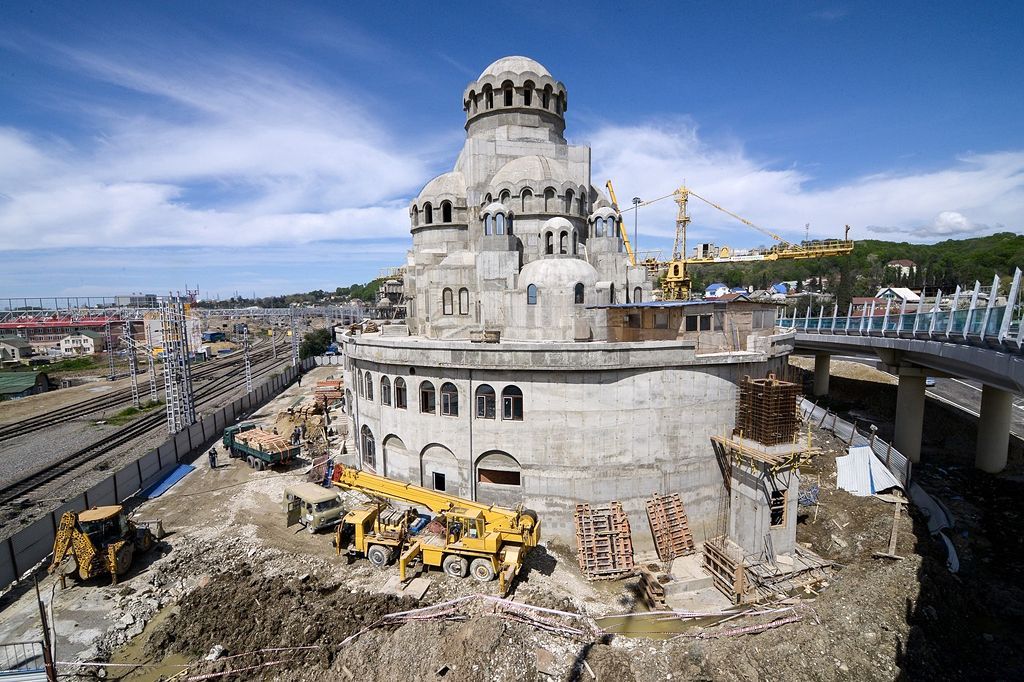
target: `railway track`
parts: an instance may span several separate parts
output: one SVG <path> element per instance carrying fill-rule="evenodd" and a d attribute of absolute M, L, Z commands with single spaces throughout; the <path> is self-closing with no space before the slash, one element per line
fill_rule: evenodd
<path fill-rule="evenodd" d="M 129 403 L 132 397 L 131 388 L 124 388 L 107 395 L 75 403 L 9 424 L 0 425 L 0 442 L 19 437 L 51 426 L 70 421 L 101 411 Z M 193 382 L 208 381 L 215 378 L 226 370 L 236 370 L 244 365 L 244 356 L 239 353 L 234 353 L 226 358 L 226 362 L 217 362 L 209 365 L 205 364 L 193 371 Z M 273 348 L 258 349 L 250 355 L 250 362 L 255 364 L 271 357 Z M 148 393 L 148 377 L 144 383 L 140 382 L 140 400 L 142 393 Z M 158 392 L 163 390 L 164 383 L 161 372 L 157 379 Z M 278 356 L 283 356 L 283 350 Z"/>
<path fill-rule="evenodd" d="M 167 418 L 161 409 L 156 412 L 145 415 L 115 432 L 38 470 L 0 488 L 0 504 L 8 504 L 22 500 L 32 491 L 63 478 L 69 477 L 84 465 L 89 464 L 140 437 L 165 426 Z M 244 386 L 245 378 L 235 373 L 231 373 L 213 379 L 194 391 L 197 407 L 213 402 L 223 394 Z M 253 365 L 252 372 L 253 380 L 274 371 L 291 360 L 288 355 Z"/>

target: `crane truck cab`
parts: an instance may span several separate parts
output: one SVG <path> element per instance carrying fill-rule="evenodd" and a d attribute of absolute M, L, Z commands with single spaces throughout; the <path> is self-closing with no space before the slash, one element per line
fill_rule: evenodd
<path fill-rule="evenodd" d="M 311 533 L 332 528 L 343 520 L 345 513 L 337 490 L 328 489 L 313 483 L 299 483 L 288 486 L 284 489 L 283 507 L 287 515 L 287 528 L 300 523 Z"/>

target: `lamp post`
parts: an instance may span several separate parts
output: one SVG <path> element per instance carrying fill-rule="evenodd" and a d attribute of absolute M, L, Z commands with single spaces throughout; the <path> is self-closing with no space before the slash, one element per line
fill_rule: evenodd
<path fill-rule="evenodd" d="M 638 210 L 641 200 L 639 197 L 633 197 L 632 201 L 634 208 L 634 246 L 633 244 L 634 254 L 638 257 L 639 252 L 638 249 L 638 230 L 637 226 L 638 222 Z"/>

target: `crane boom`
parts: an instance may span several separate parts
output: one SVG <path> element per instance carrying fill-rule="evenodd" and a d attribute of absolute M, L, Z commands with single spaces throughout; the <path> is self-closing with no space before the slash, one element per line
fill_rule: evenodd
<path fill-rule="evenodd" d="M 619 207 L 611 180 L 609 179 L 606 184 L 614 210 L 620 214 L 617 218 L 618 228 L 624 244 L 625 249 L 631 265 L 636 266 L 637 264 L 635 255 L 626 230 L 623 223 Z"/>

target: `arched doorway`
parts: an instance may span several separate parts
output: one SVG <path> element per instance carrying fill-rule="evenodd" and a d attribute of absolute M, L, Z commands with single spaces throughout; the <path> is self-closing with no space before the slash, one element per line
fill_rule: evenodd
<path fill-rule="evenodd" d="M 468 496 L 469 492 L 466 478 L 460 470 L 457 459 L 451 451 L 443 445 L 432 444 L 425 447 L 420 456 L 420 485 L 429 489 L 464 497 Z"/>
<path fill-rule="evenodd" d="M 476 461 L 474 474 L 476 487 L 476 501 L 508 507 L 513 507 L 522 501 L 522 469 L 518 461 L 507 453 L 500 451 L 490 451 L 481 455 Z"/>
<path fill-rule="evenodd" d="M 409 451 L 401 438 L 392 434 L 384 437 L 382 450 L 379 463 L 380 467 L 379 472 L 387 477 L 415 484 L 419 484 L 419 463 L 415 453 Z"/>

